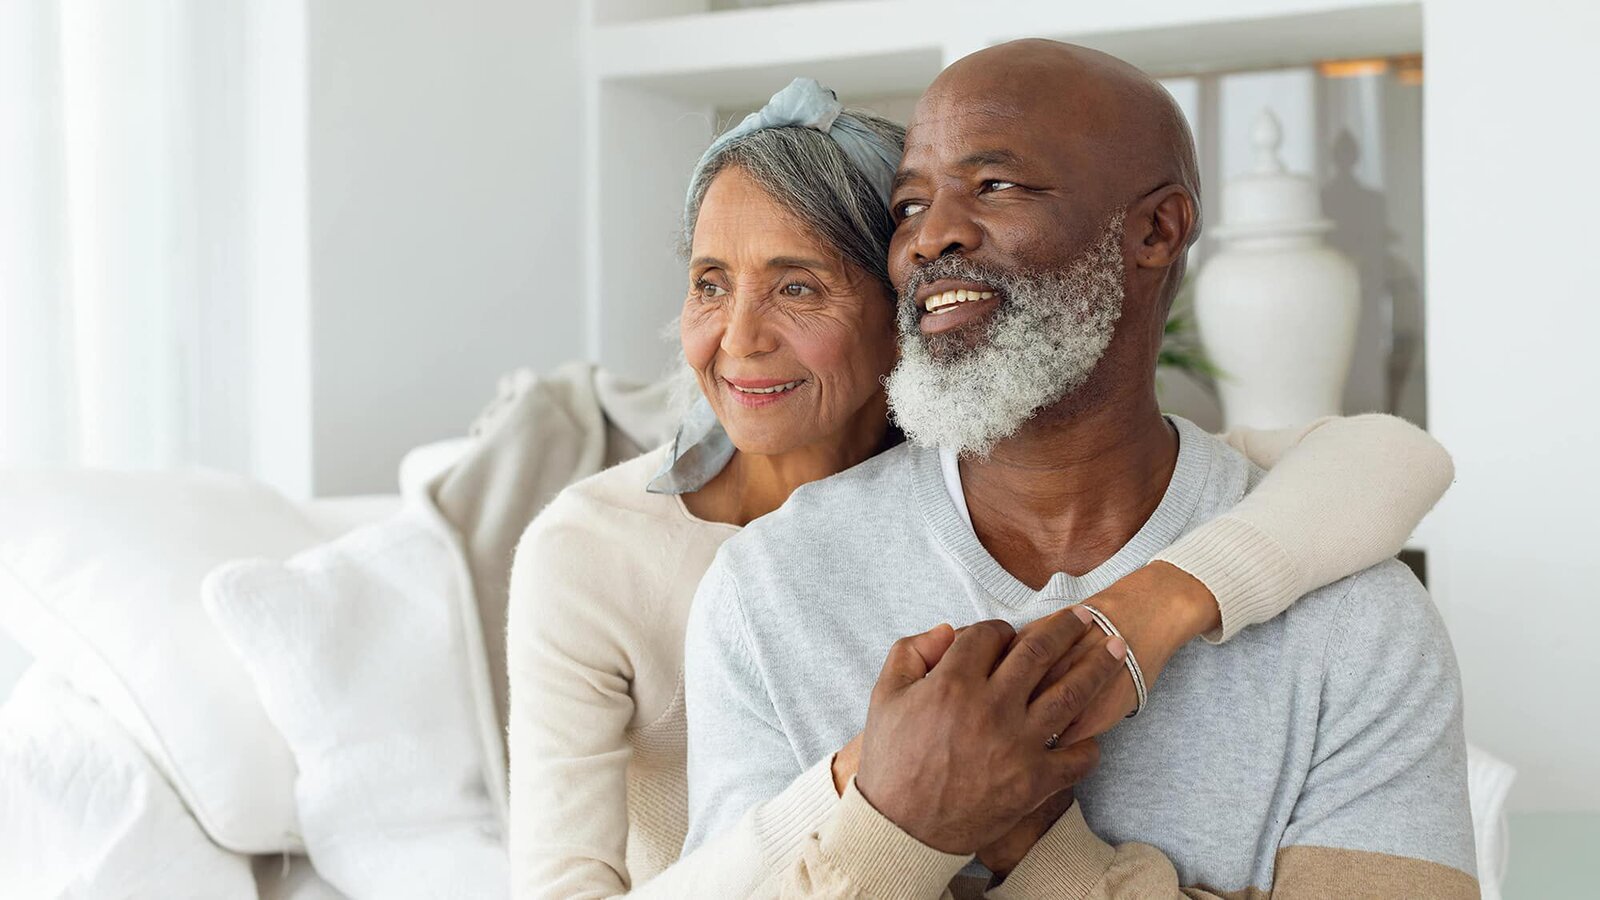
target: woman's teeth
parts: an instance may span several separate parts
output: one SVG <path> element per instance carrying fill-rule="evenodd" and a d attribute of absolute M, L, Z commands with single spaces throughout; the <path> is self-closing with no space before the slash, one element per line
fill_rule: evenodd
<path fill-rule="evenodd" d="M 939 314 L 953 308 L 959 304 L 974 301 L 992 299 L 996 294 L 991 291 L 951 290 L 931 297 L 927 300 L 926 309 L 929 314 Z"/>
<path fill-rule="evenodd" d="M 795 388 L 804 383 L 802 379 L 784 384 L 766 388 L 744 388 L 730 382 L 729 385 L 739 392 L 747 394 L 773 394 L 786 392 Z"/>

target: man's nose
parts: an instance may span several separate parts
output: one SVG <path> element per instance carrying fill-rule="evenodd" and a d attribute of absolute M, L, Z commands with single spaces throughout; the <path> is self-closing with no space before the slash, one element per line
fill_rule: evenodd
<path fill-rule="evenodd" d="M 723 351 L 733 357 L 739 358 L 759 355 L 776 349 L 776 343 L 757 298 L 736 297 L 731 305 L 720 345 Z"/>
<path fill-rule="evenodd" d="M 917 217 L 913 241 L 910 248 L 916 263 L 925 263 L 951 253 L 969 253 L 975 251 L 982 242 L 982 231 L 973 215 L 969 205 L 956 198 L 946 197 L 934 202 Z"/>

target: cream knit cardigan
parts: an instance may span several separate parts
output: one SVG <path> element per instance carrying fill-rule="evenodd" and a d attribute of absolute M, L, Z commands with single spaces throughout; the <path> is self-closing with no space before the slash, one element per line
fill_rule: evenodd
<path fill-rule="evenodd" d="M 662 463 L 665 447 L 568 487 L 528 528 L 517 548 L 511 579 L 508 637 L 511 820 L 508 838 L 516 898 L 721 897 L 811 893 L 798 860 L 807 842 L 837 813 L 853 840 L 832 843 L 835 867 L 865 880 L 919 846 L 862 802 L 840 804 L 825 757 L 780 794 L 748 813 L 738 826 L 679 861 L 686 828 L 685 735 L 682 675 L 685 622 L 696 587 L 721 544 L 740 529 L 694 518 L 678 497 L 645 493 L 644 486 Z M 1449 454 L 1422 430 L 1391 416 L 1320 419 L 1296 430 L 1230 432 L 1221 437 L 1270 474 L 1231 511 L 1193 531 L 1157 557 L 1182 568 L 1210 587 L 1222 610 L 1222 627 L 1206 639 L 1225 640 L 1243 627 L 1277 616 L 1301 594 L 1392 556 L 1452 481 Z"/>

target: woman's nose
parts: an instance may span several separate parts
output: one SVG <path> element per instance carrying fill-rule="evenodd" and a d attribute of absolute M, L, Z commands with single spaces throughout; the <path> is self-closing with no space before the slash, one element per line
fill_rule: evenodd
<path fill-rule="evenodd" d="M 723 333 L 721 349 L 732 357 L 749 357 L 772 351 L 777 344 L 762 309 L 756 300 L 741 297 L 735 299 L 731 306 Z"/>

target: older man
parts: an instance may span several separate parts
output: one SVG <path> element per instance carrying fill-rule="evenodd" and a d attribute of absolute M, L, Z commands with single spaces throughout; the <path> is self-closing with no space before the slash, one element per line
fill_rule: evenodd
<path fill-rule="evenodd" d="M 832 820 L 808 845 L 799 865 L 818 890 L 912 896 L 940 893 L 977 854 L 1005 877 L 992 896 L 1476 896 L 1458 676 L 1448 639 L 1425 591 L 1399 563 L 1385 563 L 1304 597 L 1287 613 L 1222 645 L 1192 644 L 1174 655 L 1142 714 L 1100 737 L 1100 754 L 1072 722 L 1085 696 L 1120 666 L 1124 648 L 1061 611 L 1134 570 L 1193 526 L 1235 503 L 1260 476 L 1242 457 L 1189 423 L 1160 415 L 1152 380 L 1164 322 L 1199 224 L 1193 142 L 1170 97 L 1144 74 L 1099 52 L 1032 40 L 981 51 L 946 69 L 917 105 L 892 203 L 898 222 L 890 267 L 901 294 L 902 360 L 889 385 L 891 404 L 911 443 L 809 488 L 726 544 L 697 595 L 687 647 L 691 846 L 780 789 L 804 768 L 866 727 L 859 768 Z M 982 621 L 955 636 L 940 627 L 882 653 L 897 637 L 941 623 Z"/>

